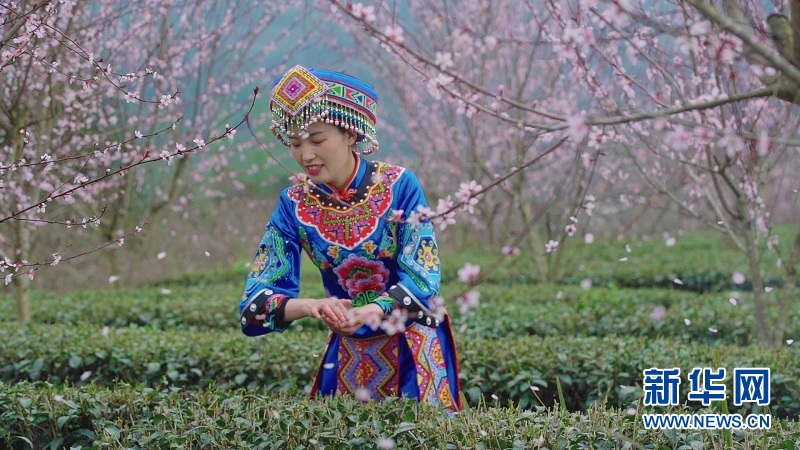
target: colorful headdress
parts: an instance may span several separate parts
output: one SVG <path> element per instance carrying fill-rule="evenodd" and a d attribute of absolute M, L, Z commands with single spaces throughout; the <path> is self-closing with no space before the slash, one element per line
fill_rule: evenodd
<path fill-rule="evenodd" d="M 272 114 L 271 132 L 284 144 L 288 146 L 290 137 L 300 137 L 311 124 L 320 121 L 356 131 L 358 135 L 356 150 L 364 154 L 374 153 L 379 147 L 376 128 L 378 98 L 372 87 L 356 78 L 337 72 L 318 69 L 310 69 L 297 65 L 275 80 L 271 95 L 270 107 Z"/>

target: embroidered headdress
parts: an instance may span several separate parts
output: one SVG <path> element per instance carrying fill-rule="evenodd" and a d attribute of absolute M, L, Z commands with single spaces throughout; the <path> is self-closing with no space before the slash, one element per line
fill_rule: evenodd
<path fill-rule="evenodd" d="M 311 124 L 320 121 L 344 128 L 354 130 L 358 135 L 356 150 L 364 154 L 374 153 L 379 147 L 376 128 L 377 112 L 377 95 L 371 86 L 351 76 L 332 71 L 317 69 L 310 69 L 297 65 L 275 80 L 271 95 L 270 107 L 272 114 L 271 132 L 284 144 L 288 146 L 290 138 L 301 136 Z"/>

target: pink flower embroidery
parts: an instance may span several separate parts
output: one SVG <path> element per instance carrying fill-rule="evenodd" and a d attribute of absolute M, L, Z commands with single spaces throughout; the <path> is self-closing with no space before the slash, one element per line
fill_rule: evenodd
<path fill-rule="evenodd" d="M 371 291 L 375 296 L 384 293 L 389 274 L 381 262 L 368 260 L 351 253 L 341 264 L 341 265 L 335 268 L 334 272 L 337 276 L 341 286 L 346 289 L 351 299 L 357 299 L 360 294 L 365 294 Z"/>

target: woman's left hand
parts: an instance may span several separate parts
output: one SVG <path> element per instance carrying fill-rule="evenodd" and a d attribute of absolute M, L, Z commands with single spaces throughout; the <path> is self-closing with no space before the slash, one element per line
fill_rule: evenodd
<path fill-rule="evenodd" d="M 328 328 L 337 333 L 348 336 L 353 334 L 357 330 L 364 325 L 371 323 L 378 324 L 383 316 L 383 310 L 377 304 L 369 304 L 362 306 L 349 309 L 347 314 L 348 318 L 347 322 L 341 323 L 330 320 L 325 315 L 323 318 Z"/>

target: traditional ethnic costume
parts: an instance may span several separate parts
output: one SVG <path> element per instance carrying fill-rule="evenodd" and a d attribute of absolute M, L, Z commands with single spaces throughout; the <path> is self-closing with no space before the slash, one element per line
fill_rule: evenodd
<path fill-rule="evenodd" d="M 410 397 L 455 411 L 462 409 L 456 350 L 449 317 L 435 314 L 431 309 L 440 285 L 440 265 L 434 229 L 429 221 L 404 221 L 427 202 L 417 176 L 402 167 L 366 159 L 356 154 L 357 167 L 348 186 L 342 192 L 328 185 L 316 186 L 300 183 L 283 190 L 255 257 L 239 307 L 242 330 L 249 337 L 287 329 L 290 323 L 283 320 L 286 301 L 299 295 L 300 251 L 305 251 L 320 271 L 326 295 L 351 300 L 353 308 L 372 302 L 380 305 L 385 314 L 408 314 L 404 330 L 392 334 L 364 325 L 349 337 L 332 332 L 310 395 L 333 396 L 340 393 L 357 394 L 357 389 L 365 389 L 374 400 L 400 396 Z M 272 132 L 286 145 L 293 129 L 303 132 L 311 123 L 322 121 L 358 132 L 356 148 L 365 155 L 377 150 L 376 122 L 377 96 L 371 87 L 357 79 L 340 73 L 296 66 L 275 82 L 270 103 L 273 115 Z"/>

